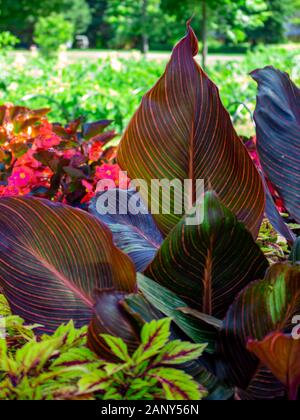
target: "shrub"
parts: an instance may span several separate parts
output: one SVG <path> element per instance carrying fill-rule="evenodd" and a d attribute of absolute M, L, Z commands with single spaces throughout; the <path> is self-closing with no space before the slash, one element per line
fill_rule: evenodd
<path fill-rule="evenodd" d="M 14 47 L 19 43 L 19 39 L 9 32 L 7 31 L 0 33 L 0 50 L 2 53 L 13 48 Z"/>
<path fill-rule="evenodd" d="M 50 56 L 56 53 L 59 49 L 62 46 L 72 42 L 74 34 L 75 29 L 73 24 L 65 19 L 63 15 L 53 13 L 47 17 L 40 17 L 35 26 L 34 35 L 34 39 L 40 48 L 41 52 L 46 56 Z"/>

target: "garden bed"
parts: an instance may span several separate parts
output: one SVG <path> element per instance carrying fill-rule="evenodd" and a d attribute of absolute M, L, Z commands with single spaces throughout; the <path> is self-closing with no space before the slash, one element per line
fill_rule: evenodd
<path fill-rule="evenodd" d="M 18 78 L 16 69 L 26 63 L 11 63 L 14 73 L 6 65 L 1 87 L 3 101 L 25 102 L 28 107 L 8 105 L 0 106 L 0 143 L 1 177 L 0 196 L 0 315 L 0 399 L 198 400 L 297 399 L 300 380 L 299 350 L 300 279 L 299 262 L 299 149 L 300 93 L 294 82 L 299 81 L 299 67 L 295 66 L 295 52 L 281 52 L 280 65 L 291 71 L 291 76 L 271 66 L 252 72 L 252 83 L 244 70 L 255 60 L 257 65 L 266 60 L 266 51 L 260 52 L 240 66 L 236 64 L 218 65 L 208 71 L 215 80 L 222 79 L 221 92 L 225 105 L 243 102 L 241 114 L 235 109 L 231 118 L 221 101 L 217 88 L 195 61 L 199 44 L 190 26 L 188 33 L 176 47 L 164 74 L 144 97 L 133 118 L 129 120 L 141 97 L 161 74 L 161 64 L 118 61 L 92 65 L 72 64 L 65 70 L 61 61 L 48 77 L 44 61 L 36 61 Z M 177 195 L 173 193 L 169 211 L 163 211 L 161 198 L 153 198 L 152 189 L 134 189 L 133 179 L 143 180 L 150 188 L 152 179 L 190 181 L 186 196 L 181 196 L 182 213 L 175 211 Z M 256 131 L 242 137 L 234 129 L 232 120 L 247 121 L 255 108 Z M 205 192 L 199 201 L 196 186 L 199 179 L 205 180 Z M 150 212 L 150 197 L 158 207 L 159 212 Z M 111 201 L 117 205 L 114 212 L 108 211 Z M 95 79 L 98 73 L 101 79 L 100 88 Z M 52 115 L 44 105 L 53 105 Z"/>

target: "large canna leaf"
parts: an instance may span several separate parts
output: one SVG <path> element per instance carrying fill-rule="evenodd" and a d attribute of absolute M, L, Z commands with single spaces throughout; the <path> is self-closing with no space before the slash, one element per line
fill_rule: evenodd
<path fill-rule="evenodd" d="M 300 223 L 300 174 L 299 170 L 300 160 L 300 91 L 290 79 L 288 75 L 271 67 L 267 67 L 266 69 L 253 71 L 252 76 L 258 83 L 258 92 L 257 105 L 255 113 L 255 119 L 257 130 L 257 145 L 260 161 L 264 171 L 268 178 L 273 184 L 284 201 L 285 206 L 295 220 Z"/>
<path fill-rule="evenodd" d="M 277 378 L 287 387 L 288 391 L 289 399 L 293 400 L 297 400 L 298 394 L 298 389 L 300 385 L 300 341 L 295 339 L 291 336 L 276 332 L 269 335 L 261 341 L 255 340 L 249 340 L 247 348 L 261 360 L 264 365 L 268 366 Z"/>
<path fill-rule="evenodd" d="M 134 352 L 140 343 L 139 336 L 139 326 L 126 310 L 123 308 L 122 304 L 127 295 L 125 292 L 118 292 L 112 289 L 107 289 L 105 290 L 100 290 L 95 292 L 96 303 L 95 305 L 93 317 L 89 325 L 88 336 L 88 346 L 96 353 L 109 360 L 116 360 L 116 359 L 107 343 L 101 335 L 104 334 L 108 334 L 122 339 L 126 344 L 130 353 Z"/>
<path fill-rule="evenodd" d="M 260 368 L 260 363 L 258 359 L 247 350 L 247 344 L 249 339 L 262 340 L 269 334 L 275 331 L 287 332 L 291 332 L 294 327 L 292 323 L 293 317 L 300 313 L 300 272 L 298 267 L 294 267 L 287 264 L 275 264 L 270 269 L 265 279 L 253 283 L 243 290 L 229 310 L 224 321 L 224 327 L 221 336 L 221 350 L 224 357 L 228 364 L 228 374 L 231 380 L 239 387 L 246 390 Z"/>
<path fill-rule="evenodd" d="M 276 206 L 271 193 L 264 175 L 260 169 L 260 172 L 265 190 L 266 198 L 266 205 L 265 212 L 268 219 L 275 230 L 289 242 L 287 243 L 294 244 L 296 237 L 292 231 L 286 223 L 285 223 L 283 218 L 279 212 Z"/>
<path fill-rule="evenodd" d="M 267 367 L 260 365 L 259 367 L 253 376 L 250 383 L 246 389 L 236 389 L 235 398 L 237 400 L 265 400 L 283 400 L 285 396 L 285 389 L 283 385 L 280 381 L 276 379 L 272 373 Z"/>
<path fill-rule="evenodd" d="M 114 242 L 116 246 L 130 256 L 134 263 L 137 271 L 142 272 L 150 263 L 154 258 L 163 240 L 162 236 L 155 223 L 153 217 L 148 211 L 141 199 L 138 192 L 133 190 L 112 189 L 98 194 L 92 201 L 88 211 L 100 220 L 107 225 L 113 234 Z"/>
<path fill-rule="evenodd" d="M 21 316 L 29 323 L 37 323 L 44 326 L 43 331 L 50 332 L 54 330 L 61 324 L 73 319 L 76 326 L 87 324 L 91 318 L 94 304 L 93 293 L 95 288 L 101 289 L 113 287 L 120 291 L 131 292 L 135 290 L 135 269 L 129 258 L 115 247 L 109 230 L 96 219 L 82 211 L 65 206 L 35 199 L 23 198 L 1 198 L 0 203 L 0 286 L 8 300 L 14 313 Z"/>
<path fill-rule="evenodd" d="M 215 190 L 224 204 L 243 221 L 254 237 L 257 235 L 264 211 L 265 200 L 263 187 L 258 173 L 245 148 L 233 127 L 229 115 L 223 106 L 217 88 L 199 66 L 194 58 L 198 52 L 198 41 L 192 29 L 188 25 L 188 34 L 175 48 L 170 61 L 163 76 L 154 87 L 144 97 L 140 107 L 131 121 L 120 143 L 118 154 L 118 161 L 123 170 L 127 170 L 131 179 L 144 179 L 150 187 L 152 180 L 192 180 L 192 187 L 185 195 L 189 209 L 196 203 L 197 179 L 203 179 L 208 187 Z M 166 235 L 180 220 L 183 214 L 172 211 L 168 214 L 161 212 L 154 216 L 161 231 Z M 150 202 L 150 188 L 148 194 L 143 187 L 141 190 L 144 201 Z M 172 196 L 174 210 L 175 197 L 180 200 L 179 191 Z M 154 203 L 161 205 L 161 201 L 152 197 Z"/>
<path fill-rule="evenodd" d="M 175 293 L 189 306 L 205 314 L 222 319 L 236 296 L 244 287 L 257 278 L 263 277 L 268 266 L 268 262 L 251 235 L 232 213 L 221 204 L 214 192 L 207 192 L 204 199 L 204 218 L 203 223 L 196 225 L 190 225 L 186 223 L 187 219 L 183 218 L 164 241 L 155 258 L 144 274 Z"/>
<path fill-rule="evenodd" d="M 214 354 L 216 350 L 216 341 L 218 338 L 218 329 L 215 322 L 214 326 L 202 320 L 196 319 L 188 314 L 186 314 L 181 310 L 186 307 L 186 303 L 182 300 L 173 292 L 150 279 L 140 274 L 137 275 L 138 282 L 138 287 L 150 303 L 165 315 L 171 317 L 176 325 L 192 340 L 197 343 L 207 343 L 206 352 Z M 205 316 L 210 319 L 213 317 Z M 213 318 L 216 322 L 219 321 Z"/>

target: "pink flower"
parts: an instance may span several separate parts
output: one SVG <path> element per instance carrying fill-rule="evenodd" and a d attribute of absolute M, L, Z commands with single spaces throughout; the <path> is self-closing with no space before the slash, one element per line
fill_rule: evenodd
<path fill-rule="evenodd" d="M 85 188 L 86 192 L 86 194 L 81 201 L 81 204 L 88 203 L 93 198 L 95 194 L 94 190 L 94 186 L 85 180 L 80 181 Z"/>
<path fill-rule="evenodd" d="M 33 149 L 29 149 L 23 156 L 18 159 L 15 166 L 19 166 L 17 167 L 23 166 L 27 166 L 32 168 L 33 169 L 37 169 L 41 167 L 42 165 L 40 162 L 35 159 L 33 155 L 34 155 L 35 151 Z"/>
<path fill-rule="evenodd" d="M 15 186 L 11 185 L 7 186 L 0 186 L 0 197 L 11 196 L 15 196 L 22 195 L 20 189 Z"/>
<path fill-rule="evenodd" d="M 257 150 L 257 140 L 256 135 L 249 140 L 245 143 L 245 145 L 252 160 L 258 169 L 262 171 L 262 169 L 259 158 Z M 266 176 L 265 176 L 268 187 L 273 198 L 276 206 L 279 212 L 283 213 L 287 213 L 287 211 L 285 208 L 284 201 L 282 200 L 272 184 L 268 179 Z"/>
<path fill-rule="evenodd" d="M 15 167 L 11 175 L 8 179 L 9 186 L 13 186 L 19 188 L 21 188 L 28 187 L 36 182 L 36 178 L 34 170 L 28 167 L 24 166 L 19 166 L 21 167 Z"/>
<path fill-rule="evenodd" d="M 123 189 L 127 189 L 130 181 L 126 174 L 120 168 L 117 164 L 105 164 L 101 166 L 96 168 L 95 179 L 98 183 L 96 188 L 96 192 L 104 191 L 110 189 L 118 188 Z"/>
<path fill-rule="evenodd" d="M 256 144 L 256 137 L 252 137 L 254 138 L 249 139 L 245 144 L 246 147 L 250 156 L 257 168 L 261 169 L 261 167 L 257 151 Z"/>
<path fill-rule="evenodd" d="M 94 186 L 85 180 L 81 180 L 82 185 L 85 187 L 87 193 L 93 192 L 94 190 Z"/>
<path fill-rule="evenodd" d="M 98 180 L 110 179 L 114 180 L 118 177 L 119 171 L 119 167 L 117 168 L 116 166 L 118 165 L 113 165 L 105 164 L 96 168 L 95 177 Z"/>
<path fill-rule="evenodd" d="M 60 144 L 61 140 L 59 137 L 54 134 L 52 135 L 42 136 L 38 136 L 35 140 L 35 145 L 37 149 L 42 149 L 47 150 L 51 148 Z"/>
<path fill-rule="evenodd" d="M 61 142 L 61 138 L 55 134 L 52 130 L 52 125 L 49 123 L 44 121 L 40 128 L 39 133 L 39 134 L 35 139 L 34 143 L 34 147 L 38 149 L 42 149 L 47 150 L 51 148 L 60 144 Z"/>
<path fill-rule="evenodd" d="M 71 158 L 81 155 L 79 156 L 83 156 L 75 149 L 69 149 L 67 150 L 63 150 L 65 151 L 61 152 L 61 156 L 62 156 L 66 159 L 73 159 Z"/>
<path fill-rule="evenodd" d="M 91 147 L 89 151 L 89 159 L 92 161 L 97 162 L 101 157 L 103 153 L 103 143 L 98 141 L 95 141 Z"/>
<path fill-rule="evenodd" d="M 50 182 L 51 178 L 53 175 L 53 173 L 51 169 L 47 167 L 40 169 L 35 172 L 35 174 L 39 184 L 42 185 L 48 185 Z"/>

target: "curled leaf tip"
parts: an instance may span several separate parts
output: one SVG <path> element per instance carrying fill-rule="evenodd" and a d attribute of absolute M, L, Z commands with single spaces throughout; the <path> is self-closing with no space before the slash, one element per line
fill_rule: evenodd
<path fill-rule="evenodd" d="M 187 29 L 187 31 L 190 31 L 192 29 L 191 25 L 194 18 L 194 13 L 186 23 Z"/>
<path fill-rule="evenodd" d="M 262 77 L 270 77 L 271 73 L 272 74 L 275 76 L 284 76 L 288 78 L 290 80 L 288 73 L 284 72 L 281 71 L 273 66 L 265 66 L 264 68 L 260 68 L 256 69 L 250 73 L 250 75 L 256 82 L 260 82 Z"/>
<path fill-rule="evenodd" d="M 194 57 L 198 54 L 199 50 L 198 39 L 191 25 L 191 24 L 194 17 L 193 15 L 187 22 L 187 34 L 186 38 L 190 38 L 192 49 L 192 53 Z"/>

